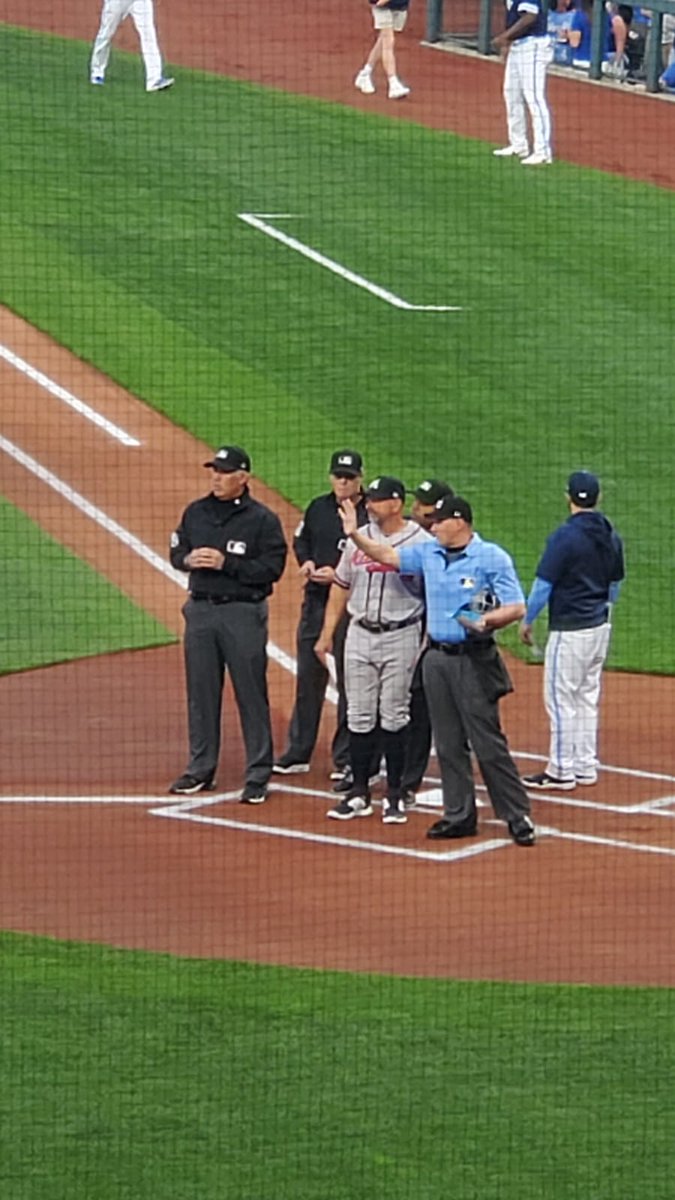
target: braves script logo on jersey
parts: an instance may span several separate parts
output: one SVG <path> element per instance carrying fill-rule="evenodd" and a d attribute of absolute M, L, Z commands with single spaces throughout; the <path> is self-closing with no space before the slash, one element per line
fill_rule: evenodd
<path fill-rule="evenodd" d="M 354 554 L 352 561 L 353 567 L 364 567 L 368 573 L 396 573 L 396 569 L 392 566 L 374 562 L 367 554 L 358 548 Z"/>

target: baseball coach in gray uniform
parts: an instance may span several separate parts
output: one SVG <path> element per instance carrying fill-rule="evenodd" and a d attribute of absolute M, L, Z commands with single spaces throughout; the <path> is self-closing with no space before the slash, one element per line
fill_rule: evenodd
<path fill-rule="evenodd" d="M 220 750 L 222 699 L 225 669 L 230 670 L 246 749 L 246 777 L 241 802 L 255 804 L 266 800 L 266 786 L 274 763 L 267 686 L 267 598 L 284 570 L 287 548 L 279 518 L 267 507 L 253 499 L 248 490 L 251 462 L 246 451 L 236 446 L 222 446 L 205 465 L 211 472 L 210 494 L 189 505 L 171 539 L 170 560 L 175 569 L 189 571 L 189 597 L 183 609 L 185 624 L 184 650 L 188 704 L 190 757 L 186 772 L 171 785 L 169 792 L 188 795 L 212 788 Z"/>
<path fill-rule="evenodd" d="M 380 745 L 384 751 L 387 769 L 387 797 L 383 809 L 383 823 L 405 823 L 406 817 L 401 791 L 410 700 L 410 682 L 420 646 L 424 608 L 423 591 L 419 580 L 405 578 L 349 541 L 335 570 L 334 585 L 316 652 L 321 658 L 330 650 L 334 632 L 346 608 L 351 618 L 345 645 L 344 662 L 353 785 L 349 793 L 328 812 L 329 817 L 344 820 L 372 814 L 368 782 L 373 756 Z M 406 490 L 400 479 L 384 476 L 373 481 L 366 490 L 368 544 L 399 548 L 432 539 L 417 523 L 402 516 Z M 355 523 L 359 520 L 355 504 L 345 499 L 341 508 L 348 506 Z"/>
<path fill-rule="evenodd" d="M 353 507 L 347 502 L 343 505 L 345 534 L 366 554 L 389 568 L 424 580 L 429 645 L 424 657 L 423 679 L 442 778 L 444 817 L 429 828 L 428 838 L 461 838 L 474 836 L 478 830 L 474 781 L 467 739 L 473 748 L 497 816 L 506 822 L 516 844 L 528 846 L 535 842 L 535 830 L 529 815 L 529 800 L 512 758 L 499 720 L 498 701 L 513 688 L 493 638 L 494 631 L 522 618 L 525 609 L 523 593 L 510 556 L 498 545 L 483 541 L 473 529 L 472 506 L 462 497 L 448 496 L 438 501 L 432 539 L 416 545 L 397 546 L 378 543 L 357 528 Z"/>

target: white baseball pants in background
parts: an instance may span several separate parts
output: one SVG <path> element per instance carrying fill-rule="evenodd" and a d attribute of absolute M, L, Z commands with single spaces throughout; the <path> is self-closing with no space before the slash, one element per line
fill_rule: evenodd
<path fill-rule="evenodd" d="M 611 625 L 606 623 L 594 628 L 571 631 L 550 631 L 545 654 L 544 699 L 550 723 L 551 739 L 547 772 L 556 779 L 568 780 L 578 777 L 589 779 L 596 774 L 598 764 L 597 753 L 598 720 L 602 669 L 608 653 Z"/>
<path fill-rule="evenodd" d="M 90 68 L 91 77 L 104 77 L 109 59 L 113 37 L 124 19 L 130 16 L 138 32 L 145 69 L 147 90 L 152 90 L 162 78 L 162 61 L 155 28 L 153 0 L 104 0 L 99 30 L 94 43 Z"/>
<path fill-rule="evenodd" d="M 510 47 L 506 63 L 503 88 L 509 138 L 509 143 L 519 155 L 529 154 L 529 144 L 527 124 L 527 109 L 530 114 L 533 136 L 533 153 L 551 157 L 551 120 L 546 98 L 546 71 L 553 57 L 552 39 L 545 37 L 528 37 L 515 41 Z"/>

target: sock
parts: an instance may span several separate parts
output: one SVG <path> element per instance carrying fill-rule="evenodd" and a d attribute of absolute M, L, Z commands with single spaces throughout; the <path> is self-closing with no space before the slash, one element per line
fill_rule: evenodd
<path fill-rule="evenodd" d="M 373 755 L 377 748 L 378 730 L 376 728 L 366 734 L 349 731 L 350 747 L 350 755 L 353 777 L 353 788 L 367 795 L 368 789 L 368 782 Z"/>
<path fill-rule="evenodd" d="M 400 794 L 402 777 L 405 763 L 407 736 L 407 725 L 396 731 L 382 730 L 382 737 L 387 769 L 387 783 L 389 795 Z"/>

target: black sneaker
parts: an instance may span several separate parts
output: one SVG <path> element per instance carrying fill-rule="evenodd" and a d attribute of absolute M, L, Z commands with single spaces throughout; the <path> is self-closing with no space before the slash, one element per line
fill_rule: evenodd
<path fill-rule="evenodd" d="M 443 817 L 436 822 L 427 830 L 426 837 L 433 840 L 444 839 L 458 839 L 477 836 L 477 825 L 476 821 L 469 821 L 458 823 L 452 822 L 448 817 Z"/>
<path fill-rule="evenodd" d="M 336 766 L 331 771 L 329 775 L 330 780 L 334 782 L 342 780 L 345 775 L 350 772 L 349 766 Z"/>
<path fill-rule="evenodd" d="M 244 789 L 240 798 L 240 804 L 258 805 L 264 803 L 268 797 L 267 789 L 265 785 L 247 784 Z"/>
<path fill-rule="evenodd" d="M 209 791 L 214 790 L 213 776 L 209 776 L 201 779 L 188 773 L 185 773 L 171 784 L 168 790 L 170 794 L 189 795 L 195 794 L 204 791 Z"/>
<path fill-rule="evenodd" d="M 576 779 L 559 779 L 544 771 L 540 773 L 523 777 L 523 782 L 528 788 L 542 790 L 556 790 L 561 791 L 574 790 L 576 783 Z"/>
<path fill-rule="evenodd" d="M 295 761 L 287 758 L 284 756 L 276 761 L 273 766 L 273 772 L 281 774 L 304 774 L 309 772 L 310 768 L 309 762 Z"/>
<path fill-rule="evenodd" d="M 416 804 L 416 794 L 414 790 L 410 789 L 404 789 L 402 793 L 402 799 L 404 807 L 407 810 L 413 809 Z"/>
<path fill-rule="evenodd" d="M 354 818 L 371 816 L 373 812 L 369 794 L 355 793 L 345 797 L 325 814 L 330 818 L 340 820 L 349 820 Z"/>
<path fill-rule="evenodd" d="M 332 778 L 336 776 L 332 791 L 339 794 L 349 792 L 353 786 L 353 775 L 350 767 L 345 767 L 339 772 L 334 772 L 331 777 Z"/>
<path fill-rule="evenodd" d="M 383 824 L 402 824 L 407 823 L 407 816 L 405 810 L 403 798 L 400 795 L 384 798 L 382 810 L 382 820 Z"/>
<path fill-rule="evenodd" d="M 531 846 L 535 844 L 536 839 L 535 828 L 529 816 L 524 816 L 517 821 L 509 822 L 509 831 L 513 840 L 517 845 L 524 846 Z"/>

